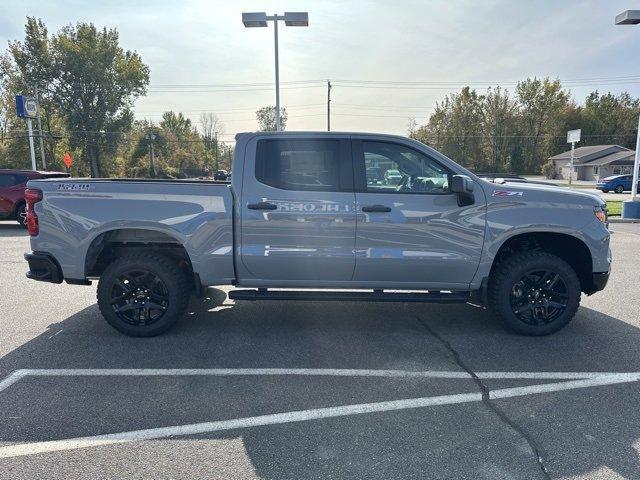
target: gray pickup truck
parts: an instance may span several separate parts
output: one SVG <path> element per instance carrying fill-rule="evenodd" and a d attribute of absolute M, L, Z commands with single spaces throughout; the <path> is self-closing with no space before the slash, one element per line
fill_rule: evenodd
<path fill-rule="evenodd" d="M 611 261 L 605 204 L 599 197 L 558 187 L 487 182 L 426 145 L 403 137 L 372 134 L 320 132 L 244 133 L 237 135 L 232 182 L 87 179 L 37 180 L 28 182 L 27 216 L 32 252 L 24 254 L 29 264 L 29 279 L 86 286 L 98 278 L 97 301 L 104 318 L 116 329 L 131 336 L 152 336 L 163 332 L 183 315 L 191 294 L 202 295 L 206 285 L 234 285 L 228 296 L 236 300 L 339 300 L 417 302 L 468 302 L 489 307 L 513 330 L 524 335 L 545 335 L 559 330 L 575 316 L 583 292 L 589 295 L 606 287 Z"/>

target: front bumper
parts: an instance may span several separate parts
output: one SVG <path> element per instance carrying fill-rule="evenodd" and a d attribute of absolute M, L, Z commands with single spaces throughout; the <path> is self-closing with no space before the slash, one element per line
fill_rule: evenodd
<path fill-rule="evenodd" d="M 31 253 L 25 253 L 24 256 L 29 265 L 29 270 L 26 274 L 27 278 L 39 281 L 62 284 L 63 276 L 61 268 L 53 257 L 44 253 L 33 252 Z"/>
<path fill-rule="evenodd" d="M 602 273 L 592 273 L 592 281 L 591 288 L 586 294 L 590 295 L 596 292 L 604 289 L 608 282 L 610 274 L 610 272 L 606 272 Z"/>

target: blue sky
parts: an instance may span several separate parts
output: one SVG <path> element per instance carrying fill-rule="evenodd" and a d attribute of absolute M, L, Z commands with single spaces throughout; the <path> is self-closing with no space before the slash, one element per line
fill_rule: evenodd
<path fill-rule="evenodd" d="M 196 123 L 201 111 L 217 112 L 229 140 L 236 132 L 256 129 L 255 109 L 275 102 L 271 87 L 219 88 L 214 85 L 273 82 L 273 27 L 245 29 L 241 22 L 241 11 L 279 12 L 308 10 L 310 18 L 309 28 L 280 27 L 281 82 L 318 80 L 307 85 L 282 85 L 281 98 L 290 115 L 288 130 L 326 129 L 326 79 L 334 79 L 332 129 L 406 133 L 409 115 L 424 124 L 436 101 L 465 83 L 475 82 L 481 92 L 488 83 L 501 84 L 513 91 L 513 83 L 528 76 L 546 76 L 575 81 L 571 89 L 578 102 L 591 90 L 619 92 L 625 90 L 640 97 L 640 84 L 602 80 L 585 87 L 583 79 L 640 75 L 640 26 L 614 26 L 613 18 L 622 10 L 640 7 L 639 1 L 562 1 L 542 0 L 500 1 L 292 1 L 106 1 L 92 2 L 75 0 L 43 1 L 26 0 L 0 3 L 0 44 L 22 37 L 26 15 L 41 17 L 53 33 L 65 24 L 86 21 L 119 29 L 122 47 L 138 51 L 151 70 L 150 94 L 136 102 L 136 117 L 158 120 L 163 110 L 185 111 Z M 340 84 L 339 80 L 419 82 L 449 82 L 445 85 L 429 85 L 422 88 L 363 88 Z M 189 89 L 183 85 L 206 85 Z"/>

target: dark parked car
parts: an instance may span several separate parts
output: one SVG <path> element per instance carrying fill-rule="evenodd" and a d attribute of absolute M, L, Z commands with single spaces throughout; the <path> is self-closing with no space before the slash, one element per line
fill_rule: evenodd
<path fill-rule="evenodd" d="M 227 172 L 224 170 L 217 170 L 214 174 L 214 180 L 221 181 L 226 181 L 227 179 Z"/>
<path fill-rule="evenodd" d="M 25 202 L 24 195 L 27 181 L 34 179 L 61 178 L 71 176 L 67 173 L 59 172 L 47 172 L 24 170 L 18 170 L 0 169 L 0 219 L 5 220 L 16 220 L 25 227 L 26 223 L 25 208 Z"/>
<path fill-rule="evenodd" d="M 633 176 L 631 175 L 619 175 L 607 177 L 598 181 L 596 185 L 596 188 L 606 193 L 613 191 L 617 193 L 622 193 L 626 191 L 631 191 L 632 186 Z M 638 182 L 637 191 L 640 192 L 640 182 Z"/>

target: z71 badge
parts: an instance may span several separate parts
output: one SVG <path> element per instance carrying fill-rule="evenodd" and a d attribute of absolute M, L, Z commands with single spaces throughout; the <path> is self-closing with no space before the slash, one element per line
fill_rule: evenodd
<path fill-rule="evenodd" d="M 58 190 L 73 191 L 88 191 L 94 188 L 90 185 L 92 184 L 84 183 L 64 183 L 58 184 L 57 189 Z"/>
<path fill-rule="evenodd" d="M 494 190 L 492 196 L 497 197 L 502 197 L 523 196 L 523 192 L 521 191 L 510 191 L 498 190 Z"/>

